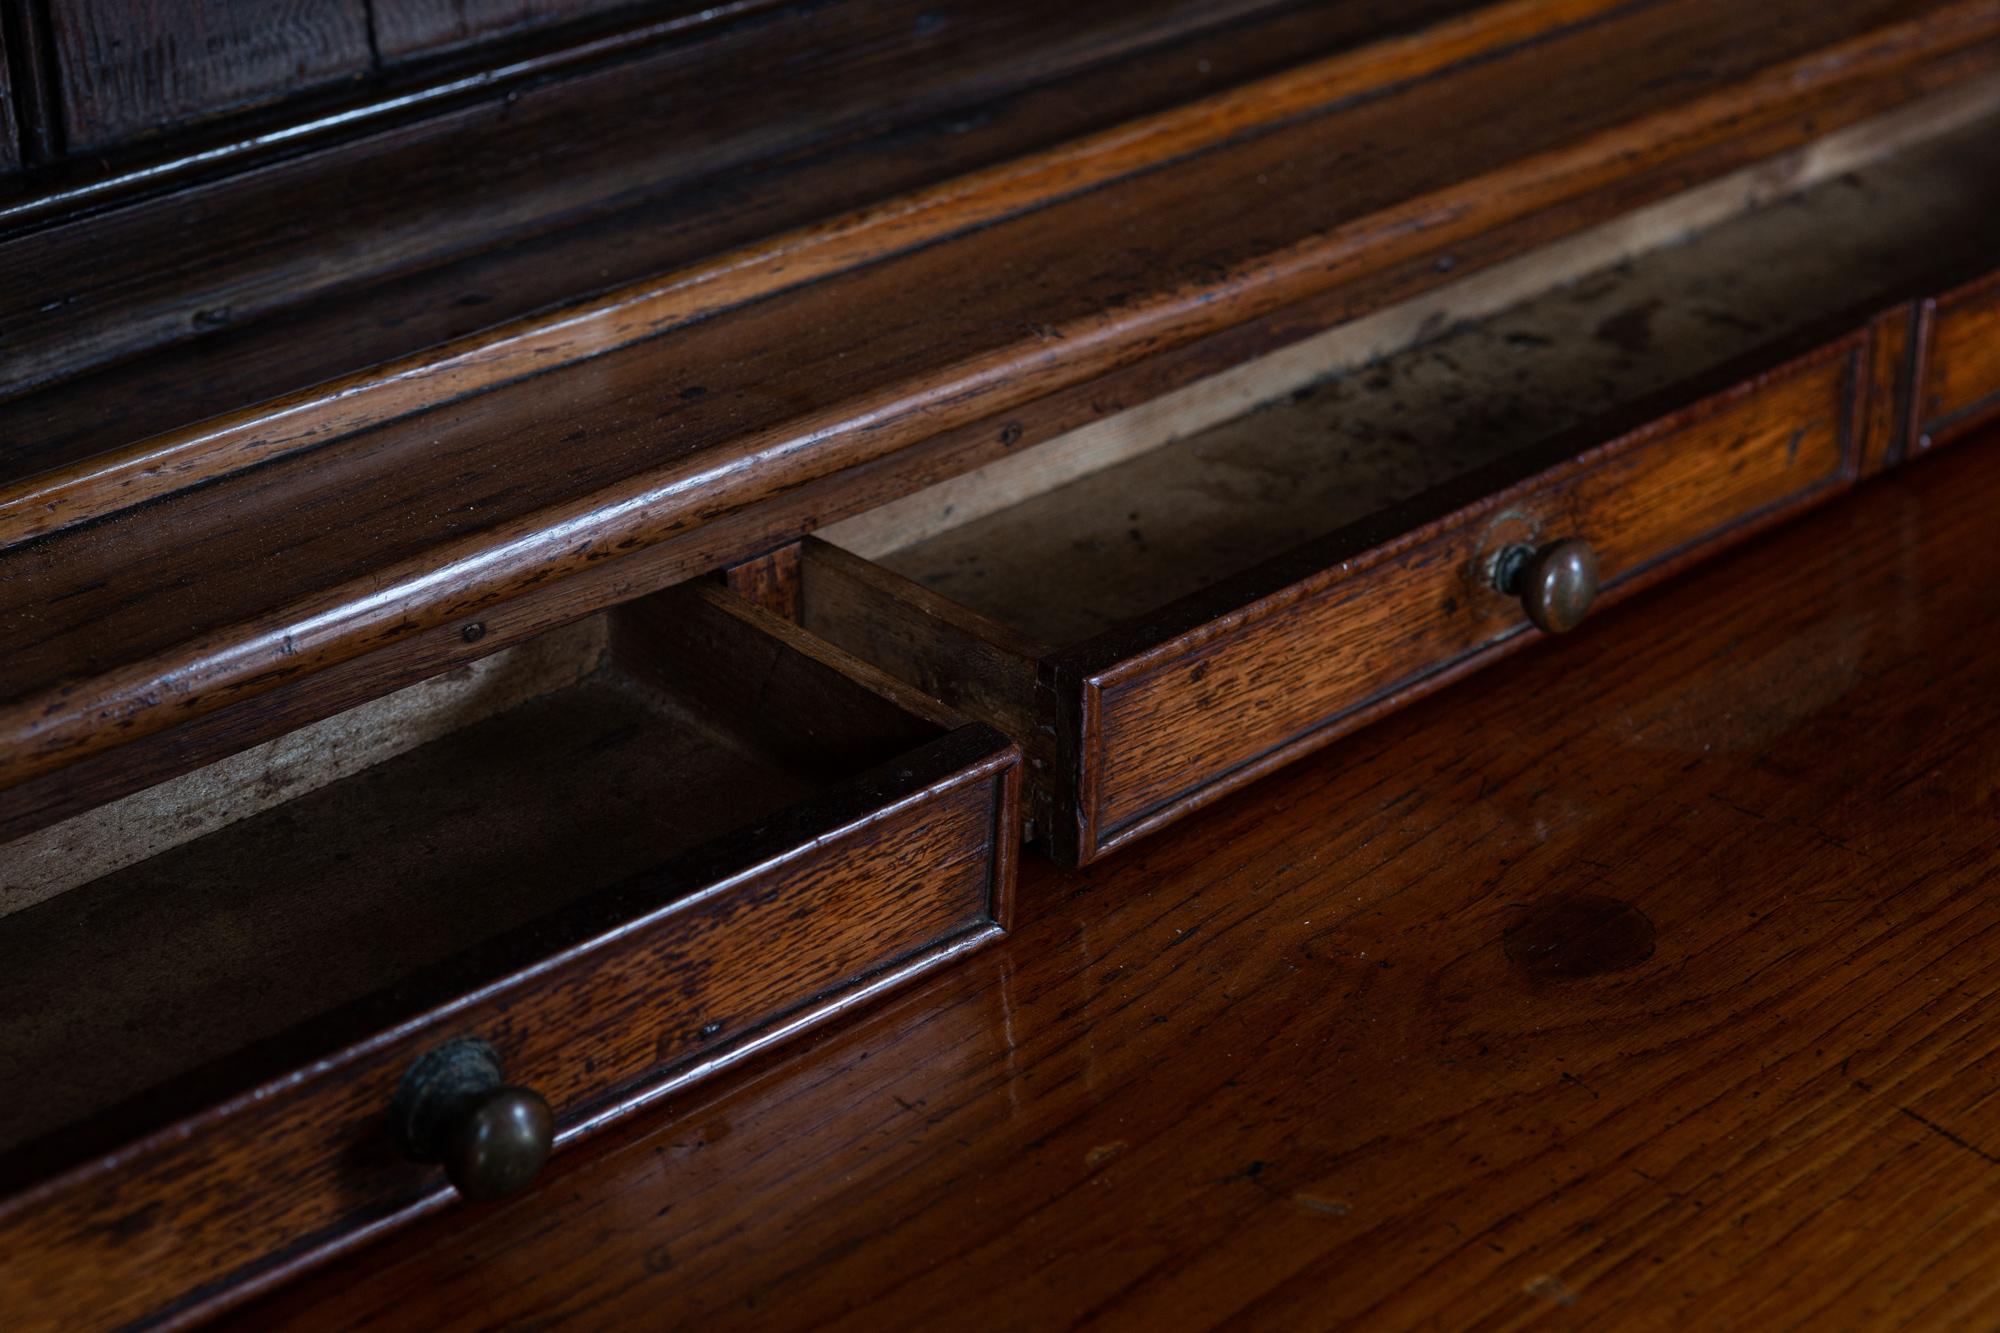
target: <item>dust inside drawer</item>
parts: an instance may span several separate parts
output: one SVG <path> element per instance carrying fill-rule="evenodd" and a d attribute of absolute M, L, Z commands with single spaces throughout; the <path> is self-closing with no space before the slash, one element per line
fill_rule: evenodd
<path fill-rule="evenodd" d="M 1523 504 L 1522 540 L 1580 534 L 1598 546 L 1606 588 L 1851 477 L 1868 317 L 1980 257 L 2000 191 L 2000 97 L 1989 87 L 1835 137 L 1785 167 L 1748 172 L 1342 327 L 1227 374 L 829 529 L 808 550 L 802 614 L 815 630 L 1041 745 L 1044 800 L 1058 825 L 1079 821 L 1086 859 L 1119 825 L 1150 820 L 1310 733 L 1523 628 L 1521 607 L 1461 576 L 1481 546 L 1409 552 L 1437 569 L 1399 592 L 1442 607 L 1407 642 L 1315 640 L 1349 665 L 1302 664 L 1308 647 L 1239 664 L 1242 689 L 1230 695 L 1227 670 L 1210 675 L 1198 725 L 1191 705 L 1114 722 L 1112 691 L 1130 686 L 1136 669 L 1260 598 L 1300 596 L 1305 570 L 1331 579 L 1513 487 L 1546 485 Z M 1182 777 L 1138 776 L 1118 737 L 1203 727 L 1231 732 L 1229 740 L 1149 743 L 1143 761 Z M 1613 444 L 1591 480 L 1550 469 Z M 1102 697 L 1070 699 L 1064 675 Z"/>
<path fill-rule="evenodd" d="M 871 773 L 884 790 L 908 784 L 910 759 L 950 731 L 926 702 L 919 714 L 718 608 L 722 595 L 679 590 L 602 614 L 289 736 L 0 848 L 7 907 L 0 929 L 0 1086 L 36 1091 L 0 1106 L 0 1153 L 338 1010 L 381 1003 L 384 1025 L 408 1017 L 411 1004 L 450 998 L 451 985 L 426 994 L 409 983 L 491 945 L 511 968 L 590 934 L 589 905 L 616 886 L 629 904 L 650 908 L 708 886 L 688 854 L 714 845 L 782 846 L 789 817 L 806 845 L 818 832 L 795 811 L 834 792 L 865 807 Z M 940 901 L 907 905 L 909 945 L 948 930 L 983 905 Z M 815 982 L 793 956 L 785 960 L 809 1000 Z M 494 979 L 481 963 L 459 977 L 468 988 Z M 275 1052 L 273 1070 L 316 1051 Z"/>

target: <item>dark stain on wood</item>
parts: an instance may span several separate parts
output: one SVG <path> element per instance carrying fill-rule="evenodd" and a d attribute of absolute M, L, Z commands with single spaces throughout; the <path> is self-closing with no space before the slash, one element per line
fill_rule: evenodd
<path fill-rule="evenodd" d="M 1504 929 L 1502 940 L 1506 958 L 1518 971 L 1535 980 L 1575 980 L 1630 970 L 1650 960 L 1655 953 L 1656 929 L 1651 919 L 1629 902 L 1601 895 L 1579 894 L 1555 898 L 1529 907 Z"/>

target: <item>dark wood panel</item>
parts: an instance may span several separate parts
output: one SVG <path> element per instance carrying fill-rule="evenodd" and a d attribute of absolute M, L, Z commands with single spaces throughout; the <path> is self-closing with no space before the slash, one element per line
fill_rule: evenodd
<path fill-rule="evenodd" d="M 1989 53 L 1971 37 L 1990 16 L 1960 6 L 1949 23 L 1906 23 L 1795 69 L 1731 47 L 1730 57 L 1763 73 L 1687 105 L 1662 84 L 1655 116 L 1624 122 L 1607 89 L 1654 67 L 1688 15 L 1676 6 L 1640 13 L 1659 27 L 1566 38 L 1605 58 L 1574 91 L 1583 107 L 1524 103 L 1513 92 L 1525 67 L 1501 59 L 1472 67 L 1448 96 L 1424 84 L 1252 140 L 1244 152 L 1145 175 L 1135 191 L 1097 191 L 978 233 L 973 251 L 934 246 L 590 361 L 578 376 L 552 375 L 429 413 L 405 431 L 378 431 L 312 453 L 309 467 L 268 466 L 142 512 L 9 552 L 4 615 L 22 634 L 4 669 L 10 712 L 7 770 L 17 779 L 459 618 L 484 614 L 511 597 L 932 437 L 1336 285 L 1347 270 L 1320 249 L 1347 253 L 1357 281 L 1516 216 L 1560 229 L 1573 214 L 1534 205 L 1610 192 L 1628 205 L 1767 153 L 1980 66 Z M 1311 153 L 1356 152 L 1378 138 L 1411 151 L 1381 149 L 1382 173 L 1328 173 L 1293 189 Z M 1784 41 L 1810 43 L 1857 20 L 1815 5 L 1810 24 L 1715 3 L 1746 24 L 1775 23 Z M 1458 121 L 1482 97 L 1493 101 L 1480 136 L 1437 138 L 1411 118 L 1418 104 Z M 1551 173 L 1525 134 L 1498 128 L 1520 113 L 1554 144 L 1580 145 L 1574 174 Z M 1174 262 L 1141 240 L 1160 216 L 1179 216 Z M 241 532 L 287 532 L 285 549 L 242 561 Z M 1495 152 L 1520 168 L 1506 189 L 1475 172 Z M 1305 220 L 1307 250 L 1277 263 L 1268 249 Z M 1450 205 L 1436 191 L 1490 199 L 1498 214 Z M 1245 205 L 1262 190 L 1284 196 L 1270 210 Z M 200 605 L 190 604 L 190 567 L 200 567 Z"/>
<path fill-rule="evenodd" d="M 644 0 L 369 0 L 373 18 L 376 48 L 385 63 L 431 54 L 518 35 L 578 19 L 644 10 L 648 17 L 662 17 L 706 6 L 686 3 L 644 5 Z"/>
<path fill-rule="evenodd" d="M 366 0 L 62 0 L 49 7 L 66 141 L 71 152 L 86 152 L 110 147 L 247 106 L 272 102 L 343 79 L 358 79 L 372 68 Z"/>
<path fill-rule="evenodd" d="M 665 1308 L 691 1327 L 760 1330 L 960 1327 L 1985 1328 L 2000 1320 L 2000 1216 L 1992 1209 L 1993 1073 L 2000 1051 L 2000 897 L 2000 630 L 1991 595 L 2000 578 L 2000 440 L 1951 448 L 1375 727 L 1086 872 L 1027 866 L 1019 933 L 814 1049 L 769 1062 L 610 1137 L 515 1205 L 434 1221 L 245 1311 L 228 1329 L 458 1329 L 562 1319 L 579 1327 L 646 1323 Z"/>

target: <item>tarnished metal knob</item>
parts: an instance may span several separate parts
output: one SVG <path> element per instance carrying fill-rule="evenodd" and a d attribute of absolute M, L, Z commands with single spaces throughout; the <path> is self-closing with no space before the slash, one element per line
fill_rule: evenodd
<path fill-rule="evenodd" d="M 532 1181 L 546 1161 L 553 1145 L 556 1119 L 547 1101 L 532 1089 L 503 1084 L 498 1053 L 485 1041 L 467 1036 L 444 1044 L 421 1056 L 402 1079 L 391 1105 L 392 1129 L 403 1153 L 414 1160 L 441 1163 L 451 1184 L 468 1200 L 488 1200 L 518 1192 Z"/>
<path fill-rule="evenodd" d="M 1581 622 L 1593 604 L 1599 588 L 1599 565 L 1595 551 L 1585 540 L 1569 538 L 1538 548 L 1518 544 L 1502 551 L 1494 563 L 1493 580 L 1496 589 L 1519 598 L 1530 621 L 1546 633 L 1555 634 L 1566 632 Z"/>

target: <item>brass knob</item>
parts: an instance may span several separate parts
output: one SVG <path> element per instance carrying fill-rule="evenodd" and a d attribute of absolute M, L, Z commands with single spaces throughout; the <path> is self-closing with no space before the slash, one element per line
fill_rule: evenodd
<path fill-rule="evenodd" d="M 1594 549 L 1584 540 L 1570 537 L 1539 548 L 1519 544 L 1504 549 L 1493 564 L 1493 585 L 1500 591 L 1519 598 L 1530 621 L 1546 633 L 1559 634 L 1575 628 L 1587 614 L 1599 590 L 1599 563 Z"/>
<path fill-rule="evenodd" d="M 485 1041 L 469 1036 L 448 1042 L 426 1053 L 405 1074 L 391 1103 L 392 1130 L 404 1155 L 416 1161 L 441 1163 L 450 1182 L 468 1200 L 488 1200 L 518 1192 L 532 1181 L 546 1161 L 554 1142 L 555 1117 L 545 1098 L 530 1089 L 504 1084 L 497 1052 Z"/>

